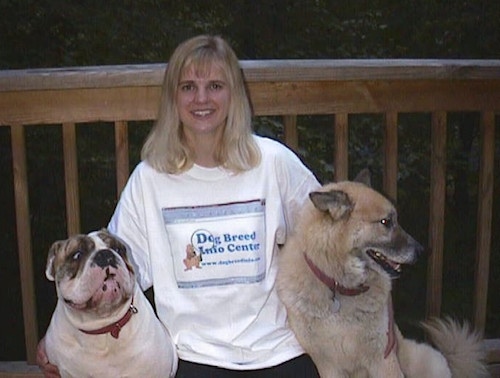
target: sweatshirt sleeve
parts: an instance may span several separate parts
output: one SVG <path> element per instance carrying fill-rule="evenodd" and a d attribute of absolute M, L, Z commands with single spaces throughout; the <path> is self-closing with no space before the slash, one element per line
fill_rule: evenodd
<path fill-rule="evenodd" d="M 134 267 L 137 279 L 142 289 L 146 290 L 152 286 L 149 252 L 145 221 L 144 199 L 140 175 L 141 167 L 141 163 L 134 171 L 130 177 L 121 195 L 118 203 L 108 225 L 108 229 L 111 233 L 115 234 L 128 244 L 129 248 L 129 256 Z"/>
<path fill-rule="evenodd" d="M 283 145 L 276 157 L 276 165 L 277 179 L 279 183 L 280 193 L 286 225 L 286 233 L 288 236 L 295 226 L 300 210 L 306 201 L 308 201 L 310 192 L 318 189 L 321 185 L 313 173 L 306 167 L 295 153 L 287 147 Z"/>

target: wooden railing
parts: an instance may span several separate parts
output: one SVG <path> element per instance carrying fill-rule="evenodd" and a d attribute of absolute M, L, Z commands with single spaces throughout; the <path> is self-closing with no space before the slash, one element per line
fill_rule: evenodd
<path fill-rule="evenodd" d="M 500 61 L 430 60 L 267 60 L 265 61 L 241 61 L 255 115 L 283 116 L 284 142 L 295 150 L 298 146 L 297 115 L 333 115 L 334 180 L 348 178 L 348 143 L 349 115 L 363 113 L 383 114 L 385 120 L 383 176 L 383 191 L 396 200 L 398 185 L 398 117 L 402 112 L 431 113 L 429 244 L 432 251 L 428 265 L 427 315 L 440 315 L 442 291 L 446 165 L 446 143 L 447 117 L 450 112 L 480 112 L 480 158 L 476 241 L 474 296 L 473 323 L 480 330 L 485 330 L 492 229 L 495 135 L 495 118 L 500 110 Z M 0 71 L 0 126 L 10 127 L 11 134 L 15 197 L 15 208 L 27 361 L 28 365 L 34 364 L 38 337 L 33 270 L 25 138 L 24 132 L 26 125 L 60 124 L 62 128 L 66 198 L 67 234 L 80 232 L 79 190 L 75 124 L 103 121 L 114 122 L 116 157 L 116 187 L 119 194 L 130 173 L 128 132 L 131 121 L 153 120 L 156 116 L 165 64 L 146 65 Z M 500 347 L 497 340 L 488 340 L 489 362 L 500 363 Z"/>

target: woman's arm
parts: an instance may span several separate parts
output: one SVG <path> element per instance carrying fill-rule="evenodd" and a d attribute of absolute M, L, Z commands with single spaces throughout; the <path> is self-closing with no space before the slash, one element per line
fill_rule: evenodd
<path fill-rule="evenodd" d="M 42 338 L 38 344 L 37 348 L 36 361 L 37 364 L 46 378 L 61 378 L 59 371 L 56 365 L 51 364 L 48 359 L 45 346 L 45 338 Z"/>

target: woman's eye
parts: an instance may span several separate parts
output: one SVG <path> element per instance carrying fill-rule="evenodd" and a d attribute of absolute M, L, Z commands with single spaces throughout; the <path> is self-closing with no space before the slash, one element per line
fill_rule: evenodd
<path fill-rule="evenodd" d="M 222 85 L 219 83 L 211 83 L 210 88 L 212 90 L 218 90 L 222 88 Z"/>
<path fill-rule="evenodd" d="M 193 90 L 194 86 L 191 84 L 184 84 L 180 86 L 180 89 L 183 91 L 189 91 Z"/>

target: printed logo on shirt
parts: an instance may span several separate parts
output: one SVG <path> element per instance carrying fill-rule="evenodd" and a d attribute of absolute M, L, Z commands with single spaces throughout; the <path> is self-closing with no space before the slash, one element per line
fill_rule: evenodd
<path fill-rule="evenodd" d="M 258 200 L 197 207 L 163 208 L 162 212 L 175 266 L 174 267 L 178 288 L 191 288 L 235 284 L 245 284 L 258 282 L 264 279 L 266 262 L 265 253 L 265 200 Z"/>

